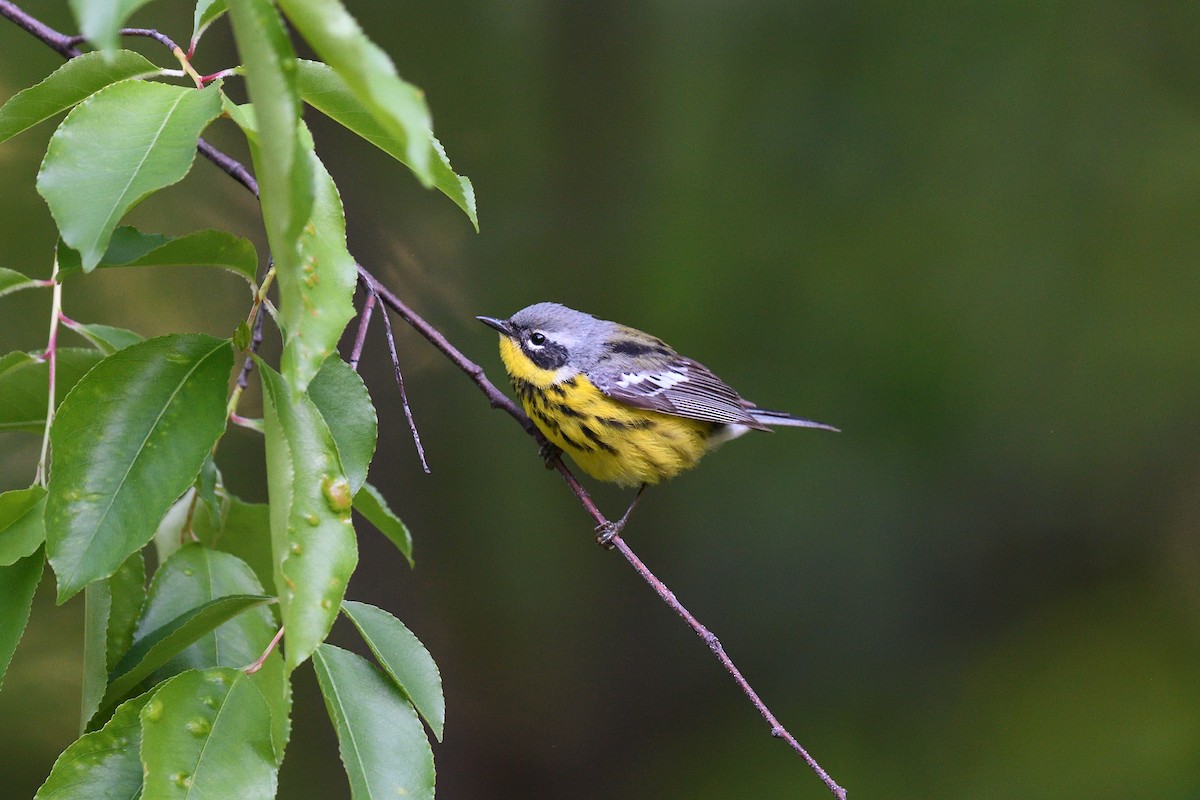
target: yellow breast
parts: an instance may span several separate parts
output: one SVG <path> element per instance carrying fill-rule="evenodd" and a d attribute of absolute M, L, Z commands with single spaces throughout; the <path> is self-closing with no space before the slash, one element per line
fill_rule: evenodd
<path fill-rule="evenodd" d="M 501 357 L 526 412 L 545 436 L 570 456 L 586 473 L 599 480 L 631 486 L 668 479 L 695 465 L 706 451 L 706 444 L 713 428 L 713 424 L 631 407 L 607 397 L 583 374 L 541 369 L 526 357 L 508 337 L 501 337 Z"/>

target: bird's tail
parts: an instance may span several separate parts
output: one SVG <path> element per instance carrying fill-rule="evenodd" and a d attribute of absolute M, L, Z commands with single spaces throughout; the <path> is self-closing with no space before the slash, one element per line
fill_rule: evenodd
<path fill-rule="evenodd" d="M 784 426 L 803 427 L 821 429 L 840 433 L 840 429 L 830 425 L 797 417 L 785 412 L 774 411 L 755 407 L 749 410 L 750 415 L 759 423 L 769 426 Z"/>

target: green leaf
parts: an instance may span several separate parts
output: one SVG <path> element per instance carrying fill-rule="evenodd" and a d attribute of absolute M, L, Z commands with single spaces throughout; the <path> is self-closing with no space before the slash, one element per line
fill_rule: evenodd
<path fill-rule="evenodd" d="M 100 324 L 88 324 L 63 321 L 67 327 L 85 339 L 104 355 L 108 355 L 144 340 L 140 334 L 126 329 Z"/>
<path fill-rule="evenodd" d="M 271 0 L 233 0 L 228 6 L 238 50 L 245 69 L 246 86 L 254 108 L 255 128 L 249 128 L 243 113 L 231 116 L 247 134 L 260 191 L 260 201 L 268 240 L 277 271 L 296 273 L 300 267 L 299 237 L 310 216 L 312 208 L 312 175 L 308 154 L 312 149 L 300 123 L 301 105 L 295 87 L 296 60 L 288 35 Z"/>
<path fill-rule="evenodd" d="M 0 297 L 26 289 L 48 286 L 43 281 L 32 279 L 17 271 L 0 267 Z"/>
<path fill-rule="evenodd" d="M 407 527 L 391 509 L 378 489 L 369 483 L 364 483 L 362 487 L 355 495 L 353 501 L 353 508 L 357 511 L 390 540 L 405 557 L 411 568 L 414 564 L 412 553 L 413 544 L 411 535 Z"/>
<path fill-rule="evenodd" d="M 308 394 L 319 410 L 332 435 L 352 493 L 356 493 L 366 480 L 368 468 L 376 447 L 377 421 L 376 412 L 365 384 L 357 373 L 339 357 L 329 357 L 308 387 Z"/>
<path fill-rule="evenodd" d="M 41 434 L 45 428 L 48 388 L 48 365 L 42 358 L 20 353 L 10 353 L 0 361 L 0 432 L 19 431 Z M 60 405 L 70 389 L 102 358 L 102 354 L 90 348 L 61 348 L 57 349 L 56 382 L 56 400 Z"/>
<path fill-rule="evenodd" d="M 406 141 L 406 164 L 426 187 L 433 185 L 433 177 L 430 171 L 432 127 L 431 117 L 422 92 L 416 87 L 400 79 L 389 56 L 366 36 L 357 22 L 337 0 L 279 0 L 279 4 L 291 22 L 321 58 L 339 74 L 351 92 L 391 137 Z"/>
<path fill-rule="evenodd" d="M 189 543 L 178 549 L 155 573 L 134 637 L 135 643 L 194 608 L 221 597 L 236 595 L 262 595 L 263 589 L 251 569 L 235 556 L 210 549 L 198 543 Z M 268 646 L 277 628 L 269 608 L 262 607 L 246 611 L 203 636 L 174 656 L 157 670 L 152 679 L 161 680 L 188 669 L 224 666 L 242 668 L 253 662 Z"/>
<path fill-rule="evenodd" d="M 289 672 L 309 657 L 327 635 L 335 619 L 348 582 L 357 562 L 356 540 L 351 522 L 349 484 L 341 469 L 334 441 L 318 410 L 305 393 L 291 391 L 282 377 L 259 359 L 263 385 L 267 477 L 270 502 L 270 522 L 275 568 L 274 582 L 280 598 L 283 622 L 286 629 L 286 661 Z"/>
<path fill-rule="evenodd" d="M 0 109 L 0 143 L 5 140 L 75 105 L 98 90 L 119 80 L 151 76 L 158 73 L 158 67 L 137 53 L 125 50 L 119 50 L 108 55 L 97 52 L 86 53 L 68 61 L 41 82 L 14 95 Z"/>
<path fill-rule="evenodd" d="M 123 226 L 114 230 L 107 249 L 96 266 L 100 268 L 123 267 L 194 266 L 216 267 L 232 272 L 252 284 L 256 281 L 258 258 L 253 242 L 222 230 L 203 230 L 177 237 L 143 233 L 131 227 Z M 59 247 L 60 277 L 68 277 L 83 271 L 78 253 L 65 246 Z"/>
<path fill-rule="evenodd" d="M 6 354 L 0 358 L 0 377 L 12 370 L 26 365 L 37 360 L 33 355 L 23 352 L 15 351 Z"/>
<path fill-rule="evenodd" d="M 273 597 L 236 595 L 219 598 L 192 609 L 138 640 L 113 671 L 115 676 L 110 683 L 101 706 L 102 711 L 120 700 L 151 674 L 177 654 L 213 630 L 246 610 L 271 602 Z"/>
<path fill-rule="evenodd" d="M 33 800 L 95 800 L 99 798 L 139 798 L 142 785 L 142 766 L 140 758 L 141 734 L 140 711 L 154 695 L 152 690 L 120 705 L 111 718 L 100 730 L 85 734 L 67 747 L 55 762 L 48 777 Z"/>
<path fill-rule="evenodd" d="M 43 553 L 40 549 L 35 553 L 7 566 L 0 567 L 0 686 L 9 664 L 28 622 L 34 594 L 42 576 L 45 560 Z"/>
<path fill-rule="evenodd" d="M 356 627 L 382 667 L 413 704 L 432 729 L 437 739 L 441 742 L 445 716 L 445 705 L 440 674 L 432 657 L 415 635 L 399 620 L 387 611 L 365 603 L 344 600 L 343 611 Z"/>
<path fill-rule="evenodd" d="M 84 36 L 99 49 L 107 51 L 110 57 L 117 44 L 119 30 L 130 15 L 149 0 L 69 0 L 69 4 Z"/>
<path fill-rule="evenodd" d="M 349 779 L 352 800 L 382 800 L 403 797 L 407 800 L 431 800 L 434 795 L 434 766 L 429 744 L 417 715 L 397 686 L 370 663 L 353 653 L 325 644 L 315 652 L 313 662 L 329 715 L 338 736 L 340 753 Z"/>
<path fill-rule="evenodd" d="M 187 537 L 183 532 L 184 527 L 188 521 L 195 495 L 194 487 L 187 489 L 179 499 L 175 501 L 157 525 L 153 538 L 158 563 L 163 564 L 181 547 Z"/>
<path fill-rule="evenodd" d="M 133 644 L 136 628 L 147 597 L 145 563 L 140 550 L 128 557 L 111 577 L 106 580 L 110 590 L 111 604 L 107 628 L 106 669 L 110 671 L 115 668 Z"/>
<path fill-rule="evenodd" d="M 354 313 L 353 299 L 357 278 L 355 261 L 347 250 L 343 207 L 335 185 L 319 159 L 310 152 L 315 193 L 310 224 L 306 226 L 300 240 L 301 260 L 297 269 L 289 270 L 276 262 L 276 279 L 280 295 L 278 319 L 283 330 L 284 350 L 281 359 L 281 371 L 296 391 L 304 391 L 324 362 L 335 350 L 342 333 Z"/>
<path fill-rule="evenodd" d="M 193 45 L 199 40 L 209 25 L 226 12 L 227 8 L 226 0 L 198 0 L 194 13 L 194 23 L 191 41 Z"/>
<path fill-rule="evenodd" d="M 214 460 L 212 452 L 210 452 L 203 462 L 200 472 L 196 479 L 194 487 L 204 508 L 209 512 L 209 516 L 213 519 L 219 519 L 221 512 L 221 501 L 216 494 L 221 482 L 221 477 Z"/>
<path fill-rule="evenodd" d="M 259 690 L 270 707 L 272 722 L 271 733 L 277 765 L 282 764 L 291 731 L 291 723 L 292 691 L 289 677 L 279 651 L 275 649 L 266 660 L 263 667 L 251 676 L 251 681 Z"/>
<path fill-rule="evenodd" d="M 220 87 L 216 84 L 202 90 L 125 79 L 95 92 L 74 108 L 52 136 L 37 179 L 37 190 L 45 199 L 67 245 L 79 251 L 84 272 L 91 271 L 100 260 L 120 219 L 149 194 L 180 181 L 192 167 L 199 133 L 220 113 Z"/>
<path fill-rule="evenodd" d="M 106 691 L 109 673 L 130 648 L 135 626 L 146 596 L 145 579 L 145 565 L 141 553 L 137 552 L 126 559 L 112 577 L 102 581 L 96 581 L 85 588 L 83 683 L 81 709 L 81 730 L 85 730 L 98 709 Z"/>
<path fill-rule="evenodd" d="M 26 489 L 14 490 L 0 494 L 0 566 L 9 566 L 35 552 L 45 539 L 45 530 L 42 518 L 45 505 L 45 490 L 40 486 L 34 486 Z"/>
<path fill-rule="evenodd" d="M 141 754 L 145 777 L 142 797 L 148 800 L 175 798 L 190 800 L 274 800 L 278 769 L 271 736 L 271 711 L 267 701 L 248 676 L 236 669 L 215 668 L 183 673 L 161 687 L 141 711 L 142 735 Z"/>
<path fill-rule="evenodd" d="M 111 575 L 126 557 L 146 544 L 174 500 L 190 486 L 210 450 L 225 428 L 225 392 L 233 361 L 229 342 L 200 334 L 174 334 L 141 342 L 110 355 L 85 376 L 62 403 L 50 431 L 54 460 L 45 515 L 48 550 L 58 581 L 58 596 L 61 603 L 92 581 Z"/>
<path fill-rule="evenodd" d="M 357 98 L 344 81 L 329 65 L 319 62 L 299 59 L 297 85 L 302 99 L 311 106 L 412 169 L 408 154 L 410 140 L 407 135 L 396 135 L 385 128 Z M 433 185 L 454 202 L 467 214 L 477 232 L 479 228 L 474 189 L 469 179 L 455 173 L 440 142 L 430 133 L 427 139 L 430 147 L 429 166 Z"/>
<path fill-rule="evenodd" d="M 222 514 L 217 520 L 207 515 L 198 515 L 194 521 L 193 531 L 199 540 L 207 546 L 236 556 L 250 566 L 262 586 L 274 586 L 274 570 L 272 554 L 269 508 L 266 503 L 248 503 L 229 494 L 224 501 Z"/>

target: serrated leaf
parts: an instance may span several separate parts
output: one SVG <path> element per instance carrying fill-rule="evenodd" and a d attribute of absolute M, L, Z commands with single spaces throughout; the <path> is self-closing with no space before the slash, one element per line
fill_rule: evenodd
<path fill-rule="evenodd" d="M 142 797 L 146 800 L 178 799 L 183 800 L 272 800 L 275 796 L 278 769 L 271 737 L 271 712 L 267 702 L 248 676 L 236 669 L 217 668 L 183 673 L 162 686 L 141 711 L 142 734 L 141 753 L 145 776 Z"/>
<path fill-rule="evenodd" d="M 142 785 L 142 765 L 140 759 L 141 730 L 140 713 L 155 691 L 149 691 L 120 705 L 111 718 L 100 730 L 85 734 L 67 747 L 55 762 L 48 777 L 35 796 L 34 800 L 95 800 L 99 798 L 139 798 Z"/>
<path fill-rule="evenodd" d="M 306 60 L 298 60 L 297 84 L 301 98 L 311 106 L 412 169 L 408 153 L 411 139 L 406 135 L 397 135 L 385 128 L 359 100 L 333 68 L 324 63 Z M 470 179 L 455 173 L 440 142 L 430 132 L 428 138 L 430 148 L 429 167 L 433 185 L 454 202 L 467 214 L 477 232 L 479 228 L 475 194 Z"/>
<path fill-rule="evenodd" d="M 220 87 L 215 84 L 203 90 L 125 79 L 93 93 L 73 109 L 52 136 L 37 179 L 37 189 L 48 204 L 65 243 L 80 253 L 83 271 L 91 271 L 100 260 L 120 219 L 149 194 L 180 181 L 192 167 L 199 133 L 220 113 Z"/>
<path fill-rule="evenodd" d="M 35 552 L 45 539 L 45 530 L 42 518 L 45 505 L 45 489 L 39 485 L 24 489 L 14 490 L 0 494 L 0 566 L 9 566 Z"/>
<path fill-rule="evenodd" d="M 67 327 L 85 339 L 104 355 L 108 355 L 144 340 L 140 334 L 126 329 L 100 324 L 87 324 L 75 322 L 68 323 L 64 322 Z"/>
<path fill-rule="evenodd" d="M 198 543 L 189 543 L 178 549 L 155 573 L 133 638 L 136 643 L 189 610 L 221 597 L 233 595 L 262 595 L 264 590 L 250 568 L 235 556 L 207 548 Z M 266 649 L 277 629 L 271 611 L 263 607 L 249 610 L 206 634 L 177 654 L 155 671 L 152 680 L 162 680 L 184 670 L 224 666 L 241 668 L 250 664 Z"/>
<path fill-rule="evenodd" d="M 2 686 L 4 676 L 28 621 L 34 594 L 41 578 L 45 562 L 44 554 L 39 548 L 35 553 L 6 566 L 0 567 L 0 686 Z"/>
<path fill-rule="evenodd" d="M 191 40 L 193 44 L 198 41 L 210 24 L 227 12 L 227 5 L 226 0 L 198 0 L 194 13 L 194 22 Z"/>
<path fill-rule="evenodd" d="M 147 597 L 145 562 L 140 550 L 129 556 L 112 576 L 106 580 L 110 588 L 111 608 L 109 616 L 105 663 L 108 671 L 114 669 L 133 644 L 137 624 Z"/>
<path fill-rule="evenodd" d="M 260 583 L 265 587 L 274 585 L 269 508 L 266 503 L 249 503 L 230 495 L 224 498 L 222 515 L 218 519 L 198 515 L 194 522 L 193 531 L 199 540 L 207 546 L 235 555 L 250 566 Z"/>
<path fill-rule="evenodd" d="M 296 273 L 300 266 L 299 237 L 311 214 L 313 193 L 311 167 L 308 155 L 312 148 L 300 122 L 301 106 L 295 87 L 295 56 L 288 35 L 274 6 L 269 0 L 235 0 L 228 6 L 236 42 L 245 70 L 246 86 L 254 108 L 254 128 L 246 127 L 247 120 L 243 113 L 231 116 L 246 132 L 258 180 L 264 225 L 277 271 Z"/>
<path fill-rule="evenodd" d="M 46 360 L 23 353 L 10 353 L 0 360 L 0 432 L 21 431 L 40 434 L 44 431 L 48 396 L 48 366 Z M 59 405 L 73 386 L 102 359 L 102 354 L 90 348 L 61 348 L 57 349 L 56 382 L 56 400 Z"/>
<path fill-rule="evenodd" d="M 82 34 L 99 49 L 109 51 L 106 55 L 112 56 L 118 40 L 118 33 L 128 16 L 150 0 L 69 0 L 69 4 L 79 25 Z"/>
<path fill-rule="evenodd" d="M 83 680 L 81 710 L 81 731 L 85 730 L 98 709 L 106 691 L 109 673 L 130 648 L 134 630 L 146 594 L 144 561 L 139 551 L 130 556 L 110 578 L 92 583 L 85 588 Z"/>
<path fill-rule="evenodd" d="M 432 800 L 434 793 L 434 773 L 432 752 L 417 715 L 397 686 L 370 663 L 355 654 L 324 643 L 314 654 L 313 663 L 329 715 L 338 737 L 340 754 L 350 783 L 352 800 L 380 800 L 403 797 L 409 800 Z"/>
<path fill-rule="evenodd" d="M 34 362 L 38 360 L 33 356 L 25 352 L 15 351 L 6 354 L 0 358 L 0 377 L 9 371 Z"/>
<path fill-rule="evenodd" d="M 0 268 L 0 297 L 26 289 L 48 286 L 42 281 L 33 279 L 17 271 L 5 268 Z"/>
<path fill-rule="evenodd" d="M 411 568 L 414 564 L 412 553 L 413 544 L 411 535 L 407 527 L 391 509 L 378 489 L 369 483 L 364 483 L 360 490 L 356 493 L 353 502 L 353 509 L 357 511 L 390 540 L 405 557 Z"/>
<path fill-rule="evenodd" d="M 258 364 L 263 383 L 265 439 L 275 586 L 279 595 L 286 634 L 286 661 L 289 672 L 309 657 L 328 634 L 357 561 L 357 547 L 350 517 L 351 498 L 348 483 L 340 466 L 334 441 L 317 408 L 305 393 L 291 391 L 282 377 L 259 359 Z"/>
<path fill-rule="evenodd" d="M 343 611 L 358 630 L 381 666 L 413 704 L 432 729 L 436 738 L 441 742 L 445 717 L 445 704 L 440 674 L 435 662 L 420 640 L 398 619 L 383 609 L 364 603 L 353 601 L 343 601 Z"/>
<path fill-rule="evenodd" d="M 273 598 L 262 596 L 235 595 L 220 598 L 191 609 L 137 641 L 113 671 L 113 677 L 101 705 L 101 713 L 119 701 L 156 670 L 177 654 L 213 630 L 246 610 L 271 602 Z"/>
<path fill-rule="evenodd" d="M 0 109 L 0 143 L 5 140 L 77 104 L 96 91 L 119 80 L 150 76 L 158 73 L 159 67 L 136 53 L 124 49 L 108 55 L 97 52 L 87 53 L 68 61 L 39 83 L 13 95 Z"/>
<path fill-rule="evenodd" d="M 217 267 L 232 272 L 252 284 L 256 281 L 258 265 L 257 251 L 250 240 L 219 230 L 203 230 L 177 237 L 143 233 L 131 227 L 123 226 L 115 229 L 105 252 L 97 264 L 96 268 L 129 267 L 187 266 Z M 83 272 L 79 253 L 59 242 L 59 274 L 62 279 Z"/>
<path fill-rule="evenodd" d="M 359 375 L 339 357 L 334 356 L 326 359 L 320 370 L 308 387 L 308 394 L 319 410 L 332 435 L 352 493 L 357 493 L 367 478 L 367 471 L 376 447 L 377 416 L 367 388 Z"/>
<path fill-rule="evenodd" d="M 173 334 L 138 343 L 108 356 L 82 379 L 63 402 L 50 430 L 54 459 L 45 514 L 48 550 L 58 581 L 60 603 L 89 583 L 112 574 L 127 556 L 144 546 L 175 499 L 192 484 L 204 460 L 225 427 L 225 391 L 232 365 L 230 342 L 199 334 Z"/>
<path fill-rule="evenodd" d="M 322 59 L 340 75 L 351 92 L 390 136 L 406 140 L 406 164 L 426 187 L 433 185 L 433 177 L 430 171 L 432 127 L 431 117 L 422 92 L 416 87 L 400 79 L 389 56 L 366 36 L 357 22 L 337 0 L 279 0 L 279 4 L 291 22 Z"/>

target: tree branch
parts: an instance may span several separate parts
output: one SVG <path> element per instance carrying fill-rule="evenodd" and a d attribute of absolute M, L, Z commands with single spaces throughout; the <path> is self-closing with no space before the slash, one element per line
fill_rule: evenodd
<path fill-rule="evenodd" d="M 610 540 L 612 545 L 655 592 L 704 642 L 771 728 L 771 735 L 784 740 L 798 754 L 836 797 L 845 800 L 847 794 L 782 725 L 753 689 L 726 653 L 717 637 L 695 618 L 667 587 L 646 566 L 619 535 Z M 539 443 L 546 441 L 524 412 L 490 382 L 483 369 L 451 344 L 438 330 L 417 314 L 359 264 L 357 268 L 359 279 L 370 294 L 374 294 L 470 378 L 488 399 L 491 405 L 508 413 Z M 0 15 L 9 19 L 68 59 L 79 55 L 75 38 L 63 35 L 25 13 L 9 0 L 0 0 Z M 201 139 L 197 148 L 200 153 L 254 194 L 258 194 L 257 182 L 241 163 Z M 584 509 L 599 526 L 608 522 L 587 492 L 558 456 L 550 463 L 561 475 Z M 150 35 L 140 30 L 138 35 Z"/>

